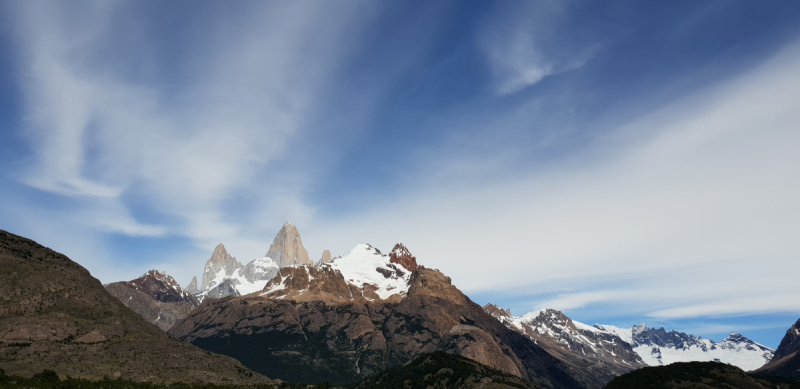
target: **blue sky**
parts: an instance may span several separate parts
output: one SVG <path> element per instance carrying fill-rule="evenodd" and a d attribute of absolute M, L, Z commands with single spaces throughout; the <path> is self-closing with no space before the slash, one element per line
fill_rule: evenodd
<path fill-rule="evenodd" d="M 70 255 L 104 282 L 133 279 L 150 268 L 164 269 L 186 285 L 220 241 L 242 262 L 264 255 L 282 222 L 290 219 L 299 229 L 313 259 L 326 248 L 339 256 L 363 240 L 385 251 L 403 241 L 425 266 L 441 269 L 478 303 L 494 302 L 518 314 L 545 307 L 557 308 L 579 321 L 627 326 L 641 322 L 690 332 L 717 340 L 734 330 L 774 348 L 800 313 L 796 276 L 800 270 L 800 152 L 800 76 L 800 4 L 793 2 L 680 1 L 676 2 L 479 1 L 401 2 L 70 2 L 5 1 L 0 6 L 0 227 Z"/>

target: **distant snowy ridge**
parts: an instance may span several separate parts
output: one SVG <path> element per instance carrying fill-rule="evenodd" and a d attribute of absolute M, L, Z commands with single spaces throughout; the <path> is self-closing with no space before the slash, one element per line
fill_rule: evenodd
<path fill-rule="evenodd" d="M 700 361 L 717 361 L 737 366 L 746 371 L 755 370 L 771 360 L 774 354 L 774 350 L 752 341 L 737 333 L 733 333 L 719 343 L 700 337 L 676 331 L 666 332 L 663 327 L 659 329 L 650 329 L 644 324 L 634 325 L 630 329 L 626 329 L 610 325 L 597 325 L 593 326 L 599 330 L 615 334 L 630 344 L 643 361 L 651 366 L 665 365 L 677 362 Z"/>
<path fill-rule="evenodd" d="M 552 355 L 566 362 L 569 368 L 584 386 L 595 388 L 602 387 L 616 376 L 647 366 L 633 350 L 629 344 L 616 335 L 571 319 L 558 310 L 546 309 L 530 312 L 519 317 L 512 316 L 510 310 L 504 310 L 492 304 L 487 304 L 483 309 L 509 328 L 529 338 Z"/>

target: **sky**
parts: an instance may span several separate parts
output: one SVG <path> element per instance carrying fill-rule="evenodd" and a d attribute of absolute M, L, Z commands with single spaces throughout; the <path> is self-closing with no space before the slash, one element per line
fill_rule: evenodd
<path fill-rule="evenodd" d="M 423 265 L 440 270 L 476 302 L 509 307 L 516 316 L 541 308 L 559 309 L 575 320 L 628 327 L 639 322 L 720 340 L 734 330 L 773 349 L 800 314 L 800 239 L 800 2 L 656 1 L 585 2 L 573 1 L 338 1 L 334 2 L 62 1 L 0 1 L 0 228 L 32 239 L 71 257 L 104 283 L 133 279 L 153 268 L 166 271 L 186 287 L 220 242 L 242 263 L 263 256 L 285 220 L 296 225 L 313 260 L 327 248 L 336 257 L 365 241 L 387 253 L 397 241 L 404 243 Z"/>

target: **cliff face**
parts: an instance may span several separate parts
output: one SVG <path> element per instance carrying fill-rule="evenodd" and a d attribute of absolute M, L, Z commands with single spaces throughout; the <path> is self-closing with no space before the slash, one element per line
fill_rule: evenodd
<path fill-rule="evenodd" d="M 248 370 L 232 358 L 208 353 L 192 345 L 172 339 L 163 331 L 143 319 L 113 296 L 85 269 L 65 256 L 44 247 L 35 242 L 0 230 L 0 367 L 8 374 L 28 377 L 45 369 L 53 370 L 63 378 L 67 376 L 96 380 L 104 377 L 163 383 L 171 382 L 264 384 L 272 382 L 265 377 Z"/>
<path fill-rule="evenodd" d="M 299 232 L 295 226 L 287 221 L 278 233 L 265 256 L 271 258 L 277 263 L 278 267 L 282 267 L 300 265 L 313 265 L 310 259 L 307 251 L 304 247 Z"/>
<path fill-rule="evenodd" d="M 293 300 L 288 293 L 272 298 L 265 296 L 247 296 L 204 301 L 198 309 L 171 329 L 170 334 L 208 350 L 232 356 L 256 371 L 289 381 L 314 382 L 326 380 L 337 384 L 353 382 L 393 367 L 399 367 L 425 353 L 442 351 L 463 356 L 504 372 L 536 382 L 545 387 L 576 388 L 583 387 L 566 372 L 566 366 L 528 339 L 508 328 L 486 313 L 450 283 L 450 279 L 436 270 L 418 269 L 411 274 L 407 295 L 386 300 L 349 299 L 350 288 L 343 278 L 336 282 L 333 271 L 326 284 L 331 294 L 341 296 L 340 300 L 330 298 Z M 297 287 L 308 287 L 308 280 L 302 279 Z M 338 282 L 341 286 L 327 285 Z M 293 287 L 283 281 L 286 288 Z"/>
<path fill-rule="evenodd" d="M 759 369 L 755 370 L 756 374 L 790 377 L 796 379 L 800 379 L 800 319 L 786 332 L 786 334 L 775 351 L 772 360 Z"/>

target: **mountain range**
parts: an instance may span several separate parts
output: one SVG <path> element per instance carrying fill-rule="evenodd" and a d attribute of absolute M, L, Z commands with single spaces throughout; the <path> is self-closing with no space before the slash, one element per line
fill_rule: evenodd
<path fill-rule="evenodd" d="M 504 326 L 452 285 L 450 278 L 438 271 L 419 266 L 405 246 L 397 243 L 388 256 L 368 244 L 359 244 L 345 256 L 321 264 L 281 268 L 275 278 L 267 283 L 263 291 L 244 296 L 230 296 L 220 299 L 205 299 L 197 309 L 170 329 L 169 334 L 208 350 L 232 356 L 250 368 L 273 378 L 297 382 L 329 381 L 336 384 L 351 382 L 407 363 L 423 354 L 438 351 L 464 356 L 495 369 L 553 388 L 586 388 L 569 373 L 566 365 L 530 340 Z"/>
<path fill-rule="evenodd" d="M 762 375 L 799 377 L 800 321 L 790 328 L 776 351 L 734 333 L 720 343 L 675 331 L 636 325 L 628 329 L 596 324 L 592 326 L 573 320 L 557 310 L 545 309 L 514 317 L 510 311 L 489 303 L 482 308 L 467 297 L 440 271 L 423 267 L 404 244 L 397 243 L 387 255 L 372 245 L 360 243 L 344 256 L 332 257 L 327 249 L 316 263 L 310 260 L 297 228 L 287 221 L 279 231 L 266 254 L 243 265 L 220 243 L 206 262 L 199 286 L 196 276 L 184 290 L 170 275 L 152 270 L 131 281 L 100 285 L 87 271 L 64 256 L 10 233 L 0 236 L 0 297 L 0 368 L 23 377 L 54 365 L 58 374 L 93 379 L 108 376 L 148 382 L 269 383 L 268 377 L 297 383 L 328 382 L 338 385 L 360 381 L 364 385 L 414 361 L 450 361 L 424 356 L 439 352 L 465 357 L 494 371 L 547 388 L 601 388 L 617 377 L 651 366 L 664 366 L 683 361 L 722 361 Z M 490 387 L 467 371 L 458 374 L 473 387 Z M 421 380 L 446 385 L 448 378 L 438 374 Z"/>
<path fill-rule="evenodd" d="M 596 328 L 615 334 L 630 344 L 635 352 L 650 366 L 659 366 L 678 362 L 701 361 L 714 361 L 734 365 L 746 371 L 754 370 L 762 366 L 773 358 L 774 350 L 750 340 L 738 333 L 732 333 L 720 343 L 674 330 L 667 332 L 663 327 L 658 329 L 648 327 L 644 324 L 632 326 L 629 330 L 609 325 L 595 325 Z"/>
<path fill-rule="evenodd" d="M 630 346 L 616 335 L 572 320 L 559 311 L 550 309 L 532 312 L 519 317 L 512 316 L 510 310 L 504 310 L 494 304 L 487 304 L 483 309 L 496 318 L 509 328 L 532 340 L 551 354 L 564 361 L 572 375 L 576 377 L 587 387 L 601 387 L 615 377 L 646 365 Z"/>

